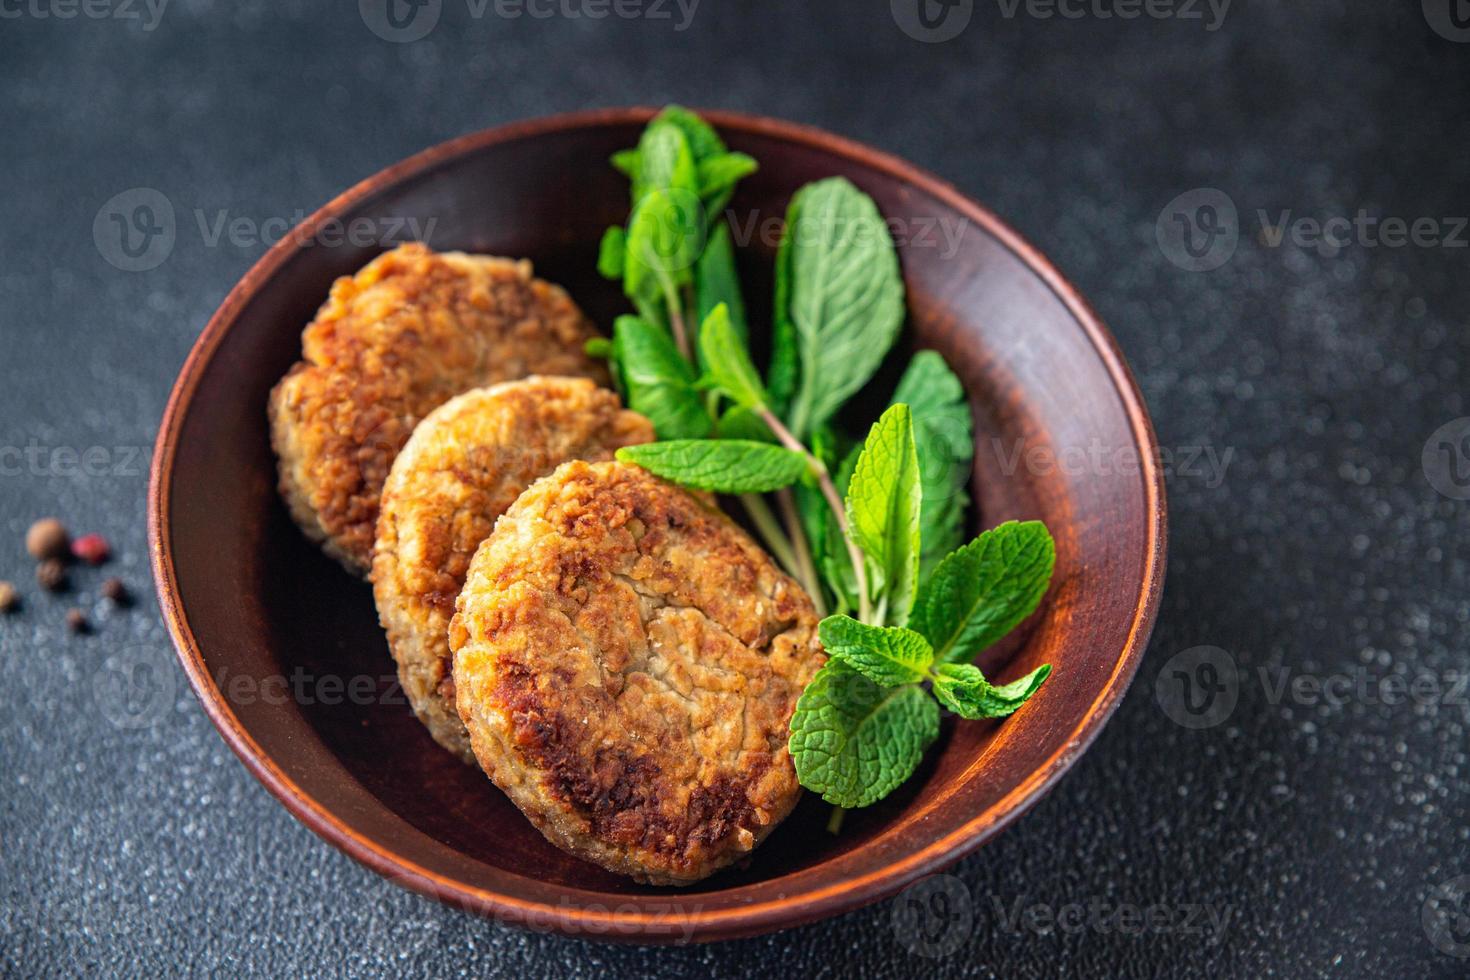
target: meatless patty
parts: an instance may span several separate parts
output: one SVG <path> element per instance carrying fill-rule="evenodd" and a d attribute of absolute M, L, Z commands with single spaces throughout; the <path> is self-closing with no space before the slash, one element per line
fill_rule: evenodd
<path fill-rule="evenodd" d="M 605 369 L 582 349 L 596 330 L 561 288 L 533 278 L 528 262 L 454 253 L 439 254 L 416 242 L 381 255 L 353 276 L 337 279 L 326 302 L 302 335 L 303 357 L 272 391 L 269 404 L 272 444 L 279 458 L 279 487 L 292 515 L 305 533 L 357 575 L 368 573 L 381 489 L 394 458 L 420 419 L 451 397 L 469 389 L 534 374 L 575 375 L 606 381 Z"/>
<path fill-rule="evenodd" d="M 801 793 L 787 748 L 788 723 L 800 692 L 822 661 L 811 600 L 747 535 L 716 509 L 633 465 L 570 462 L 533 484 L 502 517 L 473 560 L 450 630 L 458 708 L 480 764 L 551 842 L 579 857 L 651 884 L 689 884 L 745 856 L 789 813 Z"/>
<path fill-rule="evenodd" d="M 382 494 L 372 576 L 375 599 L 403 687 L 417 716 L 440 744 L 474 764 L 468 736 L 456 710 L 447 628 L 472 558 L 498 518 L 533 481 L 572 459 L 609 460 L 618 447 L 653 441 L 653 425 L 643 416 L 623 409 L 616 394 L 584 378 L 535 377 L 465 392 L 434 410 L 418 426 L 394 462 Z"/>

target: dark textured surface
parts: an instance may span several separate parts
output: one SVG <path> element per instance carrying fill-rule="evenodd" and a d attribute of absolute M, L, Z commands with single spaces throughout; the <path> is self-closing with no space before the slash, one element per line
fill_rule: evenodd
<path fill-rule="evenodd" d="M 1441 247 L 1272 248 L 1258 215 L 1446 217 L 1470 213 L 1466 144 L 1470 46 L 1435 35 L 1415 4 L 1239 3 L 1215 32 L 1198 20 L 1038 19 L 985 1 L 956 40 L 929 45 L 904 36 L 884 2 L 765 5 L 703 0 L 685 31 L 672 20 L 473 18 L 454 0 L 428 39 L 399 45 L 374 37 L 353 5 L 169 3 L 153 31 L 134 21 L 47 17 L 31 2 L 0 7 L 0 156 L 9 188 L 0 203 L 0 575 L 21 585 L 26 609 L 0 623 L 0 966 L 9 974 L 221 969 L 251 974 L 720 975 L 770 970 L 781 974 L 1455 976 L 1470 967 L 1425 900 L 1435 886 L 1470 873 L 1466 708 L 1455 677 L 1468 669 L 1465 545 L 1470 505 L 1435 492 L 1420 466 L 1426 438 L 1467 409 L 1470 249 Z M 1164 447 L 1232 453 L 1220 481 L 1198 464 L 1172 478 L 1170 570 L 1159 626 L 1132 692 L 1097 744 L 1053 794 L 998 841 L 953 869 L 951 918 L 928 915 L 930 946 L 885 903 L 838 920 L 749 942 L 691 949 L 618 948 L 515 931 L 439 907 L 380 880 L 312 836 L 268 796 L 223 746 L 171 661 L 146 578 L 144 461 L 172 379 L 208 314 L 264 247 L 209 238 L 196 217 L 290 218 L 408 153 L 465 131 L 557 110 L 673 100 L 777 114 L 866 140 L 934 170 L 991 206 L 1059 263 L 1110 323 L 1139 376 Z M 124 615 L 95 600 L 100 574 L 80 571 L 72 599 L 39 596 L 19 536 L 43 512 L 113 538 L 118 573 L 145 599 Z M 1206 185 L 1229 194 L 1244 230 L 1234 258 L 1213 272 L 1185 272 L 1155 241 L 1155 218 L 1176 195 Z M 1154 683 L 1174 654 L 1201 644 L 1224 648 L 1240 667 L 1239 704 L 1223 723 L 1196 731 L 1176 725 L 1155 698 Z M 112 195 L 141 186 L 163 193 L 179 217 L 173 253 L 149 272 L 115 269 L 94 244 L 93 219 Z M 1163 904 L 1180 920 L 1196 905 L 1229 915 L 1224 931 L 1119 931 L 1087 910 Z M 117 703 L 116 666 L 151 661 L 165 709 L 135 727 Z M 1276 691 L 1285 671 L 1362 683 L 1332 706 Z M 1008 929 L 1006 914 L 1081 904 L 1081 929 Z M 1374 693 L 1385 676 L 1434 679 L 1443 695 L 1390 705 Z M 68 638 L 62 612 L 73 602 L 95 610 L 96 635 Z M 67 455 L 96 447 L 84 471 Z"/>

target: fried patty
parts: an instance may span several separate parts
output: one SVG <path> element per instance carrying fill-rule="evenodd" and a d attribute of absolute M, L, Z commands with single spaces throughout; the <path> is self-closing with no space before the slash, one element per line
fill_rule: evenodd
<path fill-rule="evenodd" d="M 583 376 L 606 382 L 605 368 L 585 353 L 583 344 L 596 334 L 593 326 L 561 288 L 534 278 L 528 262 L 456 253 L 436 253 L 415 242 L 379 256 L 353 276 L 337 279 L 326 302 L 302 334 L 303 357 L 272 391 L 269 404 L 272 444 L 279 458 L 279 487 L 292 515 L 304 532 L 357 575 L 369 570 L 381 489 L 394 459 L 416 425 L 431 410 L 465 390 L 534 374 Z"/>
<path fill-rule="evenodd" d="M 745 856 L 791 811 L 801 793 L 787 746 L 789 720 L 800 692 L 822 661 L 811 599 L 740 529 L 714 507 L 634 466 L 618 463 L 570 462 L 533 484 L 501 518 L 472 561 L 449 631 L 458 708 L 481 766 L 552 843 L 580 857 L 650 884 L 690 884 Z"/>
<path fill-rule="evenodd" d="M 456 708 L 447 630 L 472 557 L 499 517 L 532 482 L 568 460 L 609 460 L 618 447 L 653 441 L 654 429 L 645 416 L 623 409 L 616 394 L 584 378 L 535 377 L 465 392 L 434 410 L 418 426 L 394 462 L 382 494 L 372 575 L 375 599 L 403 687 L 417 716 L 440 744 L 474 764 L 469 739 Z"/>

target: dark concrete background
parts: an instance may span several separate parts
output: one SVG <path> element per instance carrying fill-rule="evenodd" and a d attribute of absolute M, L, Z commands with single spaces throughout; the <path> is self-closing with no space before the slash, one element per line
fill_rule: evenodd
<path fill-rule="evenodd" d="M 1063 20 L 982 0 L 957 38 L 932 44 L 906 36 L 884 0 L 802 5 L 701 0 L 685 30 L 676 6 L 669 19 L 469 17 L 466 0 L 443 0 L 443 20 L 421 41 L 394 44 L 371 33 L 355 4 L 168 2 L 156 22 L 140 1 L 94 0 L 91 10 L 125 17 L 60 19 L 50 0 L 0 0 L 0 483 L 0 576 L 21 584 L 27 609 L 0 624 L 0 962 L 7 973 L 217 971 L 268 976 L 386 973 L 548 976 L 604 974 L 1314 976 L 1465 975 L 1470 934 L 1430 893 L 1470 871 L 1465 701 L 1468 504 L 1446 470 L 1437 493 L 1420 464 L 1426 442 L 1439 426 L 1470 413 L 1469 251 L 1447 245 L 1390 247 L 1364 234 L 1335 249 L 1270 244 L 1277 215 L 1426 218 L 1443 238 L 1470 209 L 1470 46 L 1433 30 L 1416 2 L 1235 3 L 1215 31 L 1203 19 L 1107 18 L 1110 2 Z M 991 206 L 1057 262 L 1108 320 L 1137 372 L 1165 448 L 1231 454 L 1222 474 L 1196 464 L 1170 478 L 1170 569 L 1159 623 L 1132 692 L 1090 753 L 1032 814 L 939 882 L 956 915 L 927 921 L 935 947 L 893 924 L 893 903 L 751 942 L 682 949 L 619 948 L 516 931 L 439 907 L 381 881 L 300 827 L 244 770 L 213 731 L 176 668 L 149 592 L 144 530 L 146 457 L 171 381 L 208 314 L 265 247 L 207 239 L 195 212 L 261 221 L 308 212 L 351 183 L 423 147 L 469 130 L 566 109 L 671 100 L 782 115 L 870 142 L 933 170 Z M 113 566 L 146 598 L 126 616 L 94 603 L 99 575 L 81 572 L 71 599 L 39 595 L 19 535 L 45 512 L 108 534 L 120 554 Z M 1214 272 L 1186 272 L 1155 239 L 1156 219 L 1177 195 L 1209 186 L 1238 207 L 1239 248 Z M 178 214 L 177 239 L 165 262 L 141 273 L 115 268 L 93 222 L 112 196 L 139 187 L 162 193 Z M 1221 648 L 1239 668 L 1230 717 L 1201 730 L 1175 724 L 1154 691 L 1172 656 L 1203 644 Z M 112 700 L 118 664 L 152 661 L 166 710 L 137 728 Z M 1334 705 L 1277 686 L 1300 674 L 1357 685 Z M 1120 932 L 1116 910 L 1165 906 L 1175 927 Z M 97 635 L 69 639 L 60 618 L 73 601 L 95 612 Z M 1387 705 L 1383 677 L 1421 681 L 1419 698 Z M 1082 928 L 1042 929 L 1045 913 L 1082 905 Z M 1224 927 L 1180 928 L 1196 907 L 1227 916 Z M 86 473 L 67 455 L 97 446 Z"/>

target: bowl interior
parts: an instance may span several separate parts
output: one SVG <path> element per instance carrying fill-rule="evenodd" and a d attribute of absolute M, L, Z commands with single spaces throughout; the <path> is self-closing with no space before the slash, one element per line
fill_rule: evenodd
<path fill-rule="evenodd" d="M 1163 525 L 1146 415 L 1104 332 L 981 211 L 890 159 L 796 127 L 716 114 L 728 142 L 762 162 L 730 206 L 755 332 L 763 344 L 770 306 L 771 260 L 785 204 L 796 187 L 840 173 L 874 196 L 898 238 L 911 309 L 905 345 L 937 348 L 965 382 L 976 420 L 973 523 L 977 530 L 1011 518 L 1043 518 L 1058 539 L 1058 572 L 1041 612 L 981 663 L 1004 681 L 1047 661 L 1056 669 L 1033 703 L 1003 725 L 949 720 L 920 773 L 884 803 L 849 815 L 840 836 L 824 832 L 828 807 L 810 795 L 747 864 L 682 892 L 642 886 L 554 849 L 485 777 L 439 750 L 410 714 L 397 683 L 368 589 L 319 553 L 293 526 L 277 495 L 264 411 L 268 390 L 300 355 L 300 334 L 337 276 L 350 274 L 383 249 L 379 242 L 277 246 L 231 295 L 187 364 L 161 434 L 154 502 L 160 593 L 191 678 L 226 737 L 258 775 L 315 829 L 375 867 L 449 899 L 507 916 L 547 908 L 551 925 L 564 929 L 589 909 L 638 920 L 674 897 L 697 915 L 700 936 L 732 935 L 813 918 L 873 899 L 977 844 L 1031 802 L 1085 746 L 1126 684 L 1152 617 Z M 646 114 L 622 110 L 464 139 L 406 162 L 346 194 L 302 227 L 307 234 L 326 218 L 369 219 L 378 235 L 417 221 L 431 246 L 530 258 L 541 276 L 562 284 L 604 326 L 627 308 L 617 288 L 594 271 L 598 237 L 627 214 L 627 183 L 605 163 L 614 151 L 633 144 Z M 854 408 L 853 423 L 866 425 L 885 405 L 897 368 L 880 377 Z M 1087 464 L 1089 449 L 1102 453 L 1110 465 Z"/>

